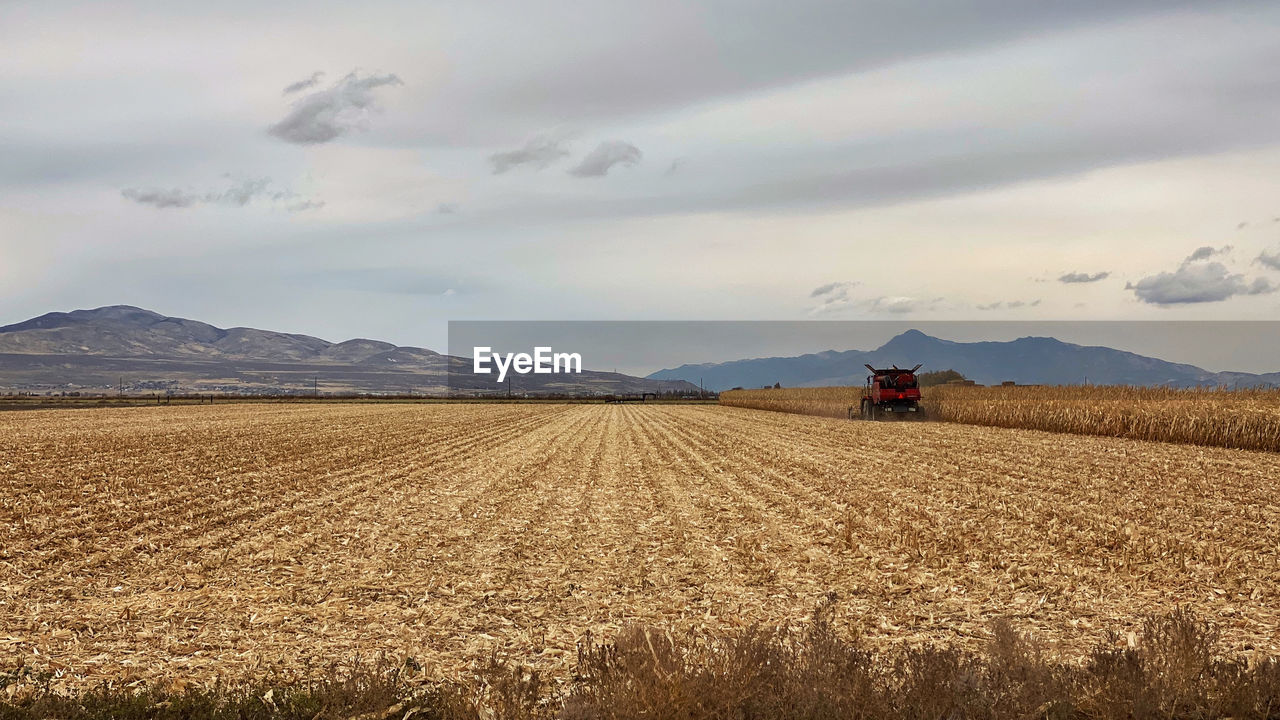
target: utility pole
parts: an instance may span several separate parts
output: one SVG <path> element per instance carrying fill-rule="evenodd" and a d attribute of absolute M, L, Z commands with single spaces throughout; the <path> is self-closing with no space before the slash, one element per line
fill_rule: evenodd
<path fill-rule="evenodd" d="M 123 377 L 121 376 L 119 380 L 119 388 L 118 392 L 120 397 L 123 397 Z"/>
<path fill-rule="evenodd" d="M 313 377 L 313 396 L 318 398 L 318 376 Z"/>

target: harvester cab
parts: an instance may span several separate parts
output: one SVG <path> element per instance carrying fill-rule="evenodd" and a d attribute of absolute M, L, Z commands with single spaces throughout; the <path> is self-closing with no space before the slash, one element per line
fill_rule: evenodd
<path fill-rule="evenodd" d="M 892 417 L 909 417 L 922 418 L 923 414 L 920 404 L 921 395 L 916 373 L 922 365 L 918 364 L 909 370 L 899 368 L 895 365 L 889 368 L 876 368 L 869 364 L 864 365 L 870 372 L 862 392 L 858 409 L 849 408 L 849 415 L 851 419 L 856 417 L 868 420 L 877 420 Z"/>

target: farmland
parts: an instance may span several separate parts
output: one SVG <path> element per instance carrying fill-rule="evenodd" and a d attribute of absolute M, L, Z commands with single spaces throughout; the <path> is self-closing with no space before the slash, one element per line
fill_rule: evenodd
<path fill-rule="evenodd" d="M 1160 442 L 1178 442 L 1232 448 L 1280 452 L 1280 389 L 1237 390 L 1145 388 L 1103 386 L 1067 387 L 1039 386 L 999 387 L 937 386 L 923 389 L 923 406 L 931 420 L 1078 434 L 1110 436 Z M 829 417 L 848 418 L 849 407 L 858 408 L 860 387 L 819 387 L 805 388 L 738 390 L 721 393 L 721 403 L 725 405 Z"/>
<path fill-rule="evenodd" d="M 0 417 L 0 667 L 24 665 L 55 670 L 69 687 L 108 680 L 199 681 L 254 678 L 268 671 L 299 675 L 357 656 L 410 657 L 434 677 L 462 677 L 488 658 L 516 660 L 555 678 L 569 677 L 583 634 L 609 639 L 628 625 L 711 632 L 802 622 L 828 593 L 837 593 L 836 624 L 872 643 L 937 641 L 971 647 L 984 643 L 993 618 L 1006 618 L 1068 655 L 1098 641 L 1103 630 L 1134 630 L 1140 616 L 1181 605 L 1221 625 L 1225 650 L 1280 655 L 1280 455 L 961 425 L 856 423 L 714 406 L 492 405 L 230 405 L 10 413 Z"/>

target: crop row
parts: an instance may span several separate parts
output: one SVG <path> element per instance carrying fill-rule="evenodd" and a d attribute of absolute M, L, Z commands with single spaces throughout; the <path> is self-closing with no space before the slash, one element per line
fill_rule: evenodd
<path fill-rule="evenodd" d="M 995 387 L 945 386 L 926 389 L 923 402 L 927 416 L 932 420 L 1008 428 L 1016 428 L 1267 451 L 1280 452 L 1280 390 L 1173 389 L 1102 386 L 1045 386 Z M 735 390 L 721 394 L 722 405 L 831 417 L 849 417 L 849 409 L 858 407 L 860 389 L 853 387 Z"/>

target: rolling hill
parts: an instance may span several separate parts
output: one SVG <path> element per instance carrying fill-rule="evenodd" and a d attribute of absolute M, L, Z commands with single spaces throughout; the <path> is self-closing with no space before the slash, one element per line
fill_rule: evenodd
<path fill-rule="evenodd" d="M 345 393 L 443 394 L 452 388 L 501 393 L 508 391 L 489 376 L 472 376 L 469 360 L 440 354 L 432 350 L 360 338 L 334 343 L 311 336 L 241 327 L 221 328 L 194 320 L 167 316 L 148 310 L 124 305 L 47 314 L 0 328 L 0 390 L 48 392 L 124 390 L 133 393 L 166 392 L 206 392 L 248 394 L 304 394 L 316 387 L 322 392 Z M 584 369 L 580 375 L 525 375 L 513 378 L 511 393 L 624 394 L 647 392 L 693 392 L 697 387 L 684 382 L 654 380 Z"/>

